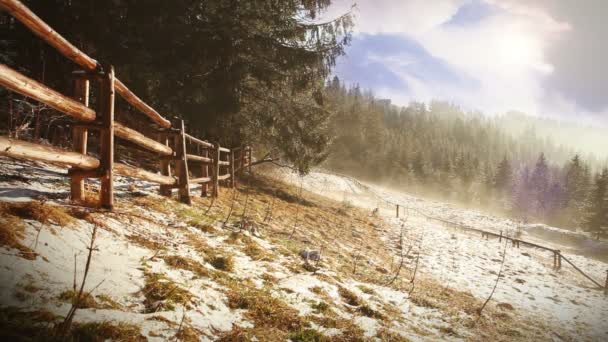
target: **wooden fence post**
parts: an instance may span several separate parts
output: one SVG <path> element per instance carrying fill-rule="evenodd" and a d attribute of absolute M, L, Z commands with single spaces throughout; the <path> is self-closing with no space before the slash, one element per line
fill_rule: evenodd
<path fill-rule="evenodd" d="M 86 128 L 74 126 L 72 129 L 72 143 L 74 151 L 84 154 L 87 154 L 87 141 L 88 133 Z M 85 106 L 89 107 L 89 94 L 90 84 L 89 79 L 78 77 L 75 80 L 74 98 L 78 101 L 82 102 Z M 84 186 L 85 182 L 83 177 L 73 175 L 70 180 L 71 196 L 71 200 L 74 202 L 82 202 L 85 198 L 85 190 Z"/>
<path fill-rule="evenodd" d="M 213 159 L 212 175 L 213 189 L 212 196 L 214 197 L 218 197 L 219 195 L 219 180 L 218 178 L 220 170 L 219 159 L 220 161 L 220 146 L 219 142 L 214 144 Z"/>
<path fill-rule="evenodd" d="M 397 203 L 396 208 L 396 218 L 399 218 L 399 206 Z"/>
<path fill-rule="evenodd" d="M 171 177 L 171 169 L 170 160 L 162 158 L 160 162 L 160 169 L 161 175 Z M 171 197 L 172 193 L 172 186 L 166 185 L 161 184 L 159 191 L 160 195 L 168 197 Z M 160 143 L 166 146 L 169 146 L 169 141 L 167 133 L 160 133 L 158 139 Z"/>
<path fill-rule="evenodd" d="M 499 238 L 499 242 L 503 241 L 502 240 L 502 229 L 500 232 Z"/>
<path fill-rule="evenodd" d="M 179 130 L 179 133 L 174 136 L 174 144 L 176 155 L 176 172 L 178 179 L 178 193 L 180 202 L 190 205 L 191 201 L 189 187 L 189 179 L 186 144 L 184 120 L 176 120 L 176 126 Z"/>
<path fill-rule="evenodd" d="M 229 165 L 230 171 L 230 179 L 231 187 L 234 188 L 236 187 L 235 168 L 235 164 L 234 151 L 235 150 L 231 149 L 229 159 L 230 167 Z"/>
<path fill-rule="evenodd" d="M 606 278 L 604 288 L 604 293 L 605 295 L 608 294 L 608 269 L 606 272 Z"/>
<path fill-rule="evenodd" d="M 100 182 L 101 186 L 100 193 L 100 203 L 101 207 L 112 210 L 113 206 L 113 175 L 114 153 L 114 115 L 115 93 L 115 78 L 113 66 L 109 65 L 104 67 L 104 73 L 102 79 L 100 88 L 101 92 L 100 97 L 101 128 L 100 133 L 100 161 L 101 177 Z"/>
<path fill-rule="evenodd" d="M 554 269 L 557 270 L 557 257 L 558 255 L 557 250 L 554 250 Z"/>
<path fill-rule="evenodd" d="M 561 256 L 561 252 L 560 250 L 556 250 L 557 264 L 557 270 L 560 270 L 561 268 L 562 259 Z"/>

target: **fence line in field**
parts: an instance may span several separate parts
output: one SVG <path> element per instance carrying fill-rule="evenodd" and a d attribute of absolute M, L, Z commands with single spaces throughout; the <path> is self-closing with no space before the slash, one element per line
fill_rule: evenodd
<path fill-rule="evenodd" d="M 234 188 L 236 184 L 235 173 L 247 167 L 251 170 L 252 150 L 249 146 L 230 148 L 223 147 L 218 143 L 210 143 L 186 133 L 184 121 L 179 119 L 168 120 L 138 97 L 116 77 L 113 65 L 100 63 L 82 52 L 49 26 L 18 0 L 0 0 L 0 8 L 6 11 L 36 35 L 81 68 L 70 75 L 74 80 L 74 92 L 70 98 L 12 69 L 6 65 L 0 63 L 0 85 L 12 91 L 31 98 L 73 118 L 76 122 L 72 126 L 72 151 L 11 138 L 0 136 L 0 155 L 23 159 L 47 162 L 69 167 L 68 174 L 70 178 L 71 198 L 75 203 L 85 200 L 84 178 L 100 178 L 100 206 L 111 209 L 114 203 L 113 188 L 114 173 L 160 184 L 161 195 L 171 196 L 172 190 L 177 187 L 180 201 L 191 204 L 190 184 L 202 184 L 202 197 L 207 195 L 209 184 L 213 185 L 211 196 L 218 196 L 220 180 Z M 160 174 L 114 161 L 115 136 L 130 142 L 157 155 L 159 162 Z M 150 137 L 115 120 L 114 111 L 116 94 L 149 119 L 156 136 Z M 87 141 L 90 130 L 99 132 L 99 159 L 87 154 Z M 99 85 L 98 106 L 96 110 L 89 107 L 90 83 L 95 81 Z M 190 178 L 190 171 L 195 168 L 193 164 L 197 164 L 197 176 Z M 196 153 L 188 153 L 188 146 L 195 147 Z"/>
<path fill-rule="evenodd" d="M 378 199 L 386 203 L 395 207 L 395 212 L 396 218 L 399 218 L 400 208 L 405 208 L 406 210 L 415 212 L 429 220 L 434 220 L 450 227 L 459 229 L 464 231 L 480 233 L 482 238 L 497 237 L 500 243 L 504 239 L 512 242 L 513 246 L 519 248 L 521 245 L 548 251 L 553 254 L 553 267 L 557 270 L 561 269 L 563 260 L 575 270 L 599 288 L 603 290 L 605 294 L 608 294 L 608 269 L 606 273 L 606 279 L 604 285 L 594 279 L 577 266 L 570 260 L 562 254 L 560 250 L 555 249 L 504 235 L 502 231 L 498 234 L 496 233 L 464 225 L 464 224 L 451 221 L 429 215 L 417 209 L 412 208 L 406 205 L 390 201 L 386 199 L 366 185 L 354 178 L 346 175 L 332 172 L 328 172 L 348 179 L 374 196 Z"/>

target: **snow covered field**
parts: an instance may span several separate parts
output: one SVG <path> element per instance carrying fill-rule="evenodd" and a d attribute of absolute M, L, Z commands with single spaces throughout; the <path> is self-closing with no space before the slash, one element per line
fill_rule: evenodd
<path fill-rule="evenodd" d="M 310 191 L 370 209 L 379 207 L 383 216 L 390 222 L 393 229 L 387 233 L 385 238 L 393 243 L 399 239 L 399 227 L 404 224 L 407 243 L 406 249 L 413 247 L 406 264 L 411 267 L 420 252 L 419 271 L 458 289 L 469 291 L 478 298 L 484 299 L 489 296 L 500 269 L 504 242 L 500 244 L 497 239 L 485 240 L 479 235 L 448 227 L 433 220 L 429 220 L 420 213 L 483 230 L 513 234 L 520 225 L 508 219 L 496 217 L 471 210 L 458 209 L 444 203 L 425 200 L 369 184 L 363 184 L 350 178 L 322 172 L 314 172 L 302 178 L 288 173 L 282 173 L 283 177 L 295 184 L 301 184 Z M 544 318 L 548 323 L 562 325 L 575 336 L 590 331 L 599 339 L 608 339 L 608 297 L 592 283 L 565 263 L 559 271 L 553 270 L 553 253 L 528 247 L 515 248 L 509 243 L 506 248 L 504 269 L 493 298 L 497 302 L 506 303 Z M 590 239 L 585 235 L 541 225 L 525 225 L 520 239 L 563 251 L 572 262 L 602 284 L 608 269 L 608 264 L 578 254 L 570 254 L 575 249 L 570 245 L 547 241 L 530 232 L 535 229 L 552 232 L 556 235 L 570 236 L 575 235 L 580 239 Z M 395 218 L 395 207 L 379 199 L 399 204 L 403 207 L 400 220 Z"/>
<path fill-rule="evenodd" d="M 103 221 L 97 235 L 85 291 L 92 291 L 96 306 L 78 309 L 75 321 L 124 323 L 134 325 L 147 340 L 184 339 L 184 329 L 193 340 L 233 339 L 237 336 L 255 336 L 259 340 L 285 339 L 307 327 L 334 340 L 430 341 L 445 340 L 528 340 L 533 336 L 540 340 L 603 340 L 607 332 L 607 298 L 565 265 L 560 271 L 551 270 L 552 256 L 533 249 L 508 247 L 504 271 L 493 299 L 479 325 L 473 324 L 475 310 L 491 291 L 499 270 L 503 244 L 436 224 L 411 209 L 407 218 L 394 219 L 394 208 L 381 204 L 378 195 L 442 217 L 455 217 L 484 225 L 496 222 L 495 229 L 510 229 L 509 222 L 392 192 L 339 176 L 318 173 L 302 178 L 288 174 L 280 175 L 297 187 L 301 184 L 308 190 L 338 200 L 325 203 L 314 197 L 314 204 L 295 207 L 292 195 L 258 189 L 249 200 L 251 216 L 260 222 L 269 204 L 276 202 L 276 218 L 261 227 L 261 236 L 236 232 L 232 223 L 222 228 L 233 193 L 225 192 L 207 214 L 207 202 L 197 198 L 192 208 L 157 196 L 155 185 L 117 176 L 117 206 L 112 214 L 69 205 L 69 186 L 64 170 L 47 165 L 0 159 L 0 203 L 39 201 L 44 205 L 73 211 L 73 222 L 66 225 L 25 218 L 22 244 L 36 252 L 35 258 L 24 258 L 15 247 L 0 246 L 0 310 L 12 307 L 27 311 L 44 310 L 63 317 L 70 310 L 70 301 L 62 297 L 81 282 L 94 221 Z M 298 250 L 322 247 L 324 257 L 317 271 L 304 268 Z M 568 257 L 599 280 L 607 265 L 581 256 Z M 387 281 L 399 264 L 399 228 L 403 227 L 403 250 L 410 250 L 404 262 L 400 280 L 389 286 Z M 231 258 L 230 269 L 218 269 L 214 261 L 218 256 Z M 158 284 L 165 286 L 167 298 L 150 295 Z M 417 267 L 418 276 L 413 293 L 409 278 Z M 380 205 L 382 218 L 374 218 L 369 211 Z M 241 196 L 235 206 L 235 212 L 242 213 L 244 200 Z M 339 219 L 350 223 L 340 228 L 334 221 Z M 360 258 L 355 276 L 352 263 Z M 304 218 L 294 225 L 294 215 Z M 256 189 L 240 191 L 242 196 Z M 286 233 L 294 229 L 293 240 Z M 10 223 L 0 216 L 0 224 Z M 171 300 L 173 291 L 180 295 Z"/>

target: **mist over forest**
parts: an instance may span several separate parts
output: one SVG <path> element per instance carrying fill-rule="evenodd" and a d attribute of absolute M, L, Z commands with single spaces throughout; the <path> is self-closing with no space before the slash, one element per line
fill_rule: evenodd
<path fill-rule="evenodd" d="M 390 100 L 377 98 L 369 91 L 340 83 L 339 78 L 335 77 L 326 86 L 329 107 L 336 113 L 331 120 L 331 129 L 335 134 L 325 166 L 331 169 L 418 194 L 470 207 L 484 209 L 525 222 L 537 221 L 569 229 L 593 231 L 598 236 L 605 234 L 605 200 L 603 196 L 608 175 L 605 153 L 598 143 L 606 139 L 601 136 L 602 130 L 549 119 L 541 119 L 519 113 L 509 113 L 497 116 L 488 116 L 478 112 L 466 112 L 453 104 L 436 100 L 429 104 L 414 102 L 405 107 L 391 105 Z"/>

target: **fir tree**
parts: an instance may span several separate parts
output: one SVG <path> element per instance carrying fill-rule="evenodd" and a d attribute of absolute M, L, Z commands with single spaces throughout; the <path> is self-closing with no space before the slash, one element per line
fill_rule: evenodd
<path fill-rule="evenodd" d="M 587 208 L 587 214 L 585 218 L 584 225 L 587 229 L 595 235 L 597 239 L 608 230 L 608 195 L 607 191 L 608 187 L 608 168 L 604 168 L 602 172 L 596 176 L 594 184 L 589 196 Z"/>

